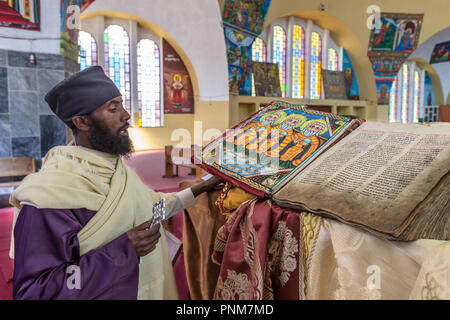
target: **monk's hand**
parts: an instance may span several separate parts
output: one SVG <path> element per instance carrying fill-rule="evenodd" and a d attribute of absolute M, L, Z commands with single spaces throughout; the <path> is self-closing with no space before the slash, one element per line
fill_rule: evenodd
<path fill-rule="evenodd" d="M 151 228 L 149 228 L 152 220 L 150 220 L 134 228 L 127 232 L 127 236 L 134 247 L 136 251 L 137 256 L 141 257 L 145 256 L 151 252 L 155 249 L 161 235 L 160 230 L 160 225 L 159 223 L 155 225 Z"/>
<path fill-rule="evenodd" d="M 216 176 L 214 176 L 209 179 L 205 181 L 203 181 L 191 187 L 191 190 L 194 196 L 195 197 L 204 192 L 207 192 L 211 190 L 215 187 L 220 183 L 224 181 Z"/>

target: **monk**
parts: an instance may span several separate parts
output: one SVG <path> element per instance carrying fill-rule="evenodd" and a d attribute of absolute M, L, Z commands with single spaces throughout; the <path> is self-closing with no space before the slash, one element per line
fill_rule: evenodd
<path fill-rule="evenodd" d="M 178 299 L 172 266 L 162 228 L 159 223 L 150 228 L 153 212 L 153 205 L 162 199 L 166 200 L 166 215 L 169 217 L 194 204 L 194 196 L 210 189 L 220 181 L 215 177 L 182 192 L 165 194 L 155 192 L 147 188 L 134 172 L 125 165 L 120 157 L 128 157 L 133 151 L 133 146 L 128 134 L 130 115 L 124 108 L 121 93 L 100 67 L 91 67 L 68 78 L 57 85 L 47 94 L 45 99 L 54 113 L 73 130 L 75 140 L 73 145 L 56 147 L 50 150 L 45 157 L 40 171 L 25 178 L 20 186 L 11 195 L 10 202 L 15 208 L 13 238 L 10 255 L 14 258 L 13 299 L 20 299 Z"/>

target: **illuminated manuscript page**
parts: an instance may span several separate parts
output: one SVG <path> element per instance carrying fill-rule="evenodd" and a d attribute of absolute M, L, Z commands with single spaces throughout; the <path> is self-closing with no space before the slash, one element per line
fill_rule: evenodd
<path fill-rule="evenodd" d="M 310 165 L 297 175 L 284 187 L 274 194 L 273 198 L 278 204 L 319 213 L 333 217 L 348 223 L 366 227 L 385 234 L 398 234 L 405 226 L 405 221 L 411 221 L 411 213 L 427 196 L 444 175 L 448 173 L 450 166 L 450 126 L 445 124 L 428 125 L 366 122 L 318 158 Z"/>

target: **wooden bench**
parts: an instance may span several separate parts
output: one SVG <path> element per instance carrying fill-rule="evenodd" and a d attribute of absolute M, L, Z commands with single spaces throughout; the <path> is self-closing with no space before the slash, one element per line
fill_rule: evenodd
<path fill-rule="evenodd" d="M 35 157 L 14 157 L 12 158 L 0 158 L 0 187 L 15 187 L 19 186 L 23 178 L 27 175 L 36 172 Z"/>
<path fill-rule="evenodd" d="M 179 167 L 183 167 L 192 169 L 189 175 L 196 175 L 196 170 L 197 166 L 193 164 L 184 163 L 187 161 L 186 160 L 190 161 L 190 157 L 184 157 L 186 149 L 182 148 L 176 148 L 175 150 L 173 146 L 169 145 L 170 146 L 165 146 L 165 175 L 162 177 L 167 178 L 178 177 L 179 171 Z M 191 145 L 190 155 L 188 156 L 192 156 L 194 151 L 194 145 Z M 176 169 L 176 173 L 174 175 L 173 169 L 174 165 Z M 177 154 L 177 157 L 173 157 L 173 155 Z"/>

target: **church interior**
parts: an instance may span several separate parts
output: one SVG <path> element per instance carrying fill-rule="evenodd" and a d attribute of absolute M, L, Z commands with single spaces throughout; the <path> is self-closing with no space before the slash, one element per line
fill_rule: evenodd
<path fill-rule="evenodd" d="M 187 188 L 208 174 L 221 176 L 227 183 L 216 190 L 199 196 L 194 207 L 187 209 L 165 223 L 164 227 L 171 232 L 176 250 L 173 263 L 179 298 L 184 300 L 335 299 L 450 299 L 450 76 L 450 2 L 446 0 L 410 1 L 374 0 L 152 0 L 0 0 L 0 300 L 12 300 L 13 260 L 9 258 L 13 211 L 8 199 L 25 175 L 39 171 L 46 153 L 54 147 L 69 144 L 73 138 L 71 130 L 51 111 L 44 98 L 48 91 L 67 77 L 92 66 L 101 66 L 121 92 L 125 108 L 130 115 L 129 134 L 136 152 L 125 162 L 150 189 L 160 192 L 175 192 Z M 370 222 L 357 217 L 363 202 L 322 200 L 336 195 L 306 188 L 305 179 L 317 180 L 309 161 L 304 179 L 296 178 L 285 183 L 286 175 L 272 176 L 272 184 L 249 178 L 234 168 L 219 168 L 205 156 L 193 156 L 204 146 L 204 154 L 215 155 L 207 146 L 219 141 L 232 129 L 256 119 L 264 124 L 270 118 L 262 115 L 268 111 L 280 118 L 308 119 L 301 132 L 318 123 L 319 134 L 306 135 L 304 146 L 298 149 L 304 156 L 281 157 L 281 164 L 289 170 L 322 149 L 343 127 L 358 146 L 381 130 L 392 133 L 397 128 L 409 137 L 394 135 L 396 140 L 373 156 L 368 153 L 359 163 L 364 169 L 367 161 L 386 169 L 391 163 L 377 163 L 379 153 L 404 161 L 402 168 L 410 165 L 406 152 L 390 153 L 411 136 L 429 140 L 424 146 L 436 145 L 433 156 L 420 172 L 411 167 L 428 191 L 406 182 L 407 194 L 399 193 L 399 198 L 370 198 L 367 217 L 379 216 Z M 383 192 L 393 194 L 392 183 L 374 174 L 365 190 L 360 179 L 352 190 L 369 193 L 371 184 L 383 185 Z M 401 211 L 401 203 L 413 203 L 400 221 L 384 217 Z M 330 160 L 331 165 L 357 157 L 345 153 Z M 333 189 L 344 190 L 352 181 L 337 182 L 339 177 L 335 175 Z M 439 210 L 422 207 L 436 199 L 440 199 Z M 366 136 L 357 138 L 354 124 L 360 125 Z M 343 214 L 322 214 L 341 207 Z M 302 194 L 309 194 L 311 206 L 301 199 Z M 264 171 L 267 166 L 255 164 L 251 169 Z M 429 169 L 429 179 L 420 176 Z"/>

